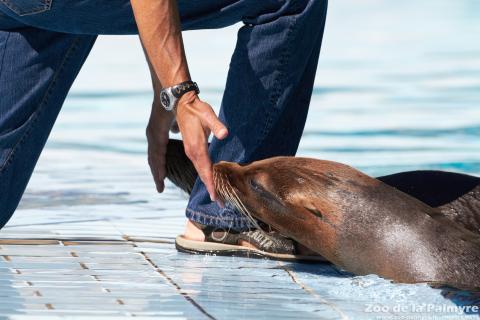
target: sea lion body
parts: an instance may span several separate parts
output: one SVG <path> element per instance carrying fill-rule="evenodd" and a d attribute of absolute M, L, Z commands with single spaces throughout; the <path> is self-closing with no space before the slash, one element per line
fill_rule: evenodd
<path fill-rule="evenodd" d="M 450 285 L 459 288 L 480 288 L 480 236 L 451 221 L 440 211 L 376 179 L 370 177 L 346 165 L 334 162 L 303 158 L 277 157 L 242 166 L 232 163 L 223 162 L 213 166 L 217 191 L 224 200 L 233 203 L 240 210 L 272 226 L 279 231 L 320 254 L 333 263 L 357 275 L 374 274 L 399 282 L 410 283 L 424 282 Z"/>
<path fill-rule="evenodd" d="M 216 189 L 226 200 L 240 206 L 238 210 L 248 213 L 315 251 L 339 266 L 359 275 L 374 273 L 399 282 L 425 282 L 451 285 L 458 288 L 475 289 L 480 288 L 480 239 L 480 178 L 462 174 L 439 171 L 419 171 L 403 172 L 374 179 L 348 166 L 334 162 L 302 158 L 280 157 L 260 161 L 241 166 L 233 163 L 221 163 L 214 166 Z M 195 169 L 184 153 L 182 141 L 170 140 L 167 149 L 167 177 L 179 187 L 188 193 L 192 190 L 196 177 Z"/>

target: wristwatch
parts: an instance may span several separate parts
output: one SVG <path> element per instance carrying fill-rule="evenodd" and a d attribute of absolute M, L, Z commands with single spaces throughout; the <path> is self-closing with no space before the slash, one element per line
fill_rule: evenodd
<path fill-rule="evenodd" d="M 179 99 L 186 93 L 190 91 L 195 91 L 196 95 L 200 93 L 197 83 L 190 80 L 188 80 L 172 87 L 164 88 L 160 91 L 160 101 L 165 110 L 170 111 L 174 110 L 177 104 Z"/>

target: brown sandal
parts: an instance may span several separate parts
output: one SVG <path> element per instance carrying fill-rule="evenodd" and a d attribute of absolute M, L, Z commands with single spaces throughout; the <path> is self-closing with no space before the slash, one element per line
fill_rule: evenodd
<path fill-rule="evenodd" d="M 177 236 L 175 243 L 177 251 L 194 254 L 203 254 L 227 256 L 236 256 L 256 258 L 264 258 L 287 261 L 312 261 L 323 262 L 327 261 L 320 255 L 303 255 L 297 254 L 298 249 L 296 243 L 292 240 L 285 237 L 275 231 L 264 231 L 257 229 L 241 232 L 208 226 L 195 223 L 203 232 L 205 236 L 205 241 L 200 241 L 190 240 L 181 235 Z M 239 245 L 242 240 L 252 244 L 255 248 Z"/>

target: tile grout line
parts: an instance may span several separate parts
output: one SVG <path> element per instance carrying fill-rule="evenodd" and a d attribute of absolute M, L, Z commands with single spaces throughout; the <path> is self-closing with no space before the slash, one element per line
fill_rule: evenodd
<path fill-rule="evenodd" d="M 111 290 L 103 286 L 102 280 L 97 277 L 99 276 L 94 275 L 90 275 L 91 278 L 95 281 L 101 284 L 102 285 L 100 285 L 103 291 L 107 293 L 111 293 Z M 78 262 L 80 266 L 83 270 L 92 270 L 83 262 Z M 115 299 L 116 303 L 120 305 L 125 305 L 124 301 L 122 299 L 118 298 Z M 79 256 L 76 252 L 72 251 L 70 251 L 70 254 L 72 257 L 79 258 Z M 65 246 L 65 245 L 64 241 L 60 241 L 61 246 Z"/>
<path fill-rule="evenodd" d="M 144 251 L 140 250 L 139 252 L 151 267 L 153 267 L 155 271 L 163 277 L 167 282 L 173 286 L 176 290 L 184 299 L 190 303 L 203 314 L 209 319 L 213 320 L 217 319 L 214 317 L 207 311 L 197 302 L 185 292 L 183 292 L 180 286 L 162 270 L 150 259 Z M 133 245 L 138 248 L 138 247 L 133 241 L 132 243 Z"/>
<path fill-rule="evenodd" d="M 67 246 L 75 244 L 82 245 L 80 244 L 99 245 L 103 244 L 112 245 L 118 245 L 125 244 L 125 241 L 130 242 L 141 242 L 152 243 L 169 244 L 173 244 L 174 241 L 159 239 L 137 238 L 123 235 L 121 239 L 79 239 L 71 238 L 67 239 L 63 238 L 41 238 L 37 239 L 33 238 L 13 239 L 0 239 L 0 245 L 58 245 Z"/>
<path fill-rule="evenodd" d="M 209 319 L 216 320 L 216 318 L 209 313 L 198 303 L 191 297 L 187 293 L 182 291 L 181 287 L 171 278 L 152 261 L 143 250 L 140 250 L 140 253 L 147 262 L 156 272 L 175 288 L 176 291 L 187 301 L 191 304 L 204 315 Z M 136 248 L 138 248 L 136 242 L 153 242 L 146 239 L 131 237 L 123 233 L 112 223 L 110 224 L 122 234 L 123 240 L 127 242 L 132 244 Z M 171 242 L 165 241 L 157 241 L 160 243 L 169 243 Z"/>
<path fill-rule="evenodd" d="M 322 297 L 311 288 L 306 285 L 300 281 L 300 279 L 296 276 L 294 272 L 281 262 L 278 262 L 279 265 L 281 269 L 282 269 L 289 275 L 293 282 L 299 286 L 306 292 L 321 302 L 321 303 L 329 306 L 334 310 L 340 315 L 342 320 L 347 320 L 349 319 L 347 315 L 340 309 L 334 304 Z"/>

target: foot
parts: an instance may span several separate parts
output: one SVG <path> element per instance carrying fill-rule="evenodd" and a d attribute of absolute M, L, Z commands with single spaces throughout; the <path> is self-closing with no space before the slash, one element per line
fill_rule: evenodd
<path fill-rule="evenodd" d="M 191 220 L 187 219 L 186 228 L 185 227 L 184 237 L 190 240 L 199 241 L 205 241 L 205 236 L 202 230 L 195 225 Z"/>

